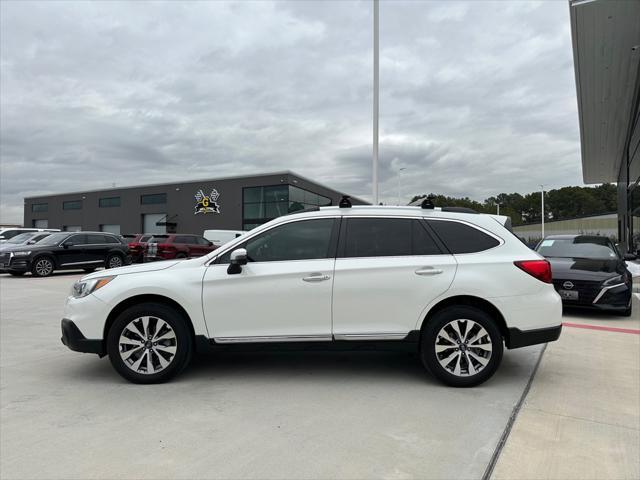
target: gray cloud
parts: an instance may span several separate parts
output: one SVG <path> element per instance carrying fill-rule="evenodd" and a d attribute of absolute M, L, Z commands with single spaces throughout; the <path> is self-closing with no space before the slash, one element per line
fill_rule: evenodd
<path fill-rule="evenodd" d="M 3 2 L 0 8 L 0 222 L 21 222 L 23 196 L 153 182 L 250 173 L 288 168 L 367 199 L 371 191 L 372 11 L 370 2 L 98 2 Z M 565 2 L 381 2 L 381 140 L 380 189 L 383 202 L 397 202 L 397 170 L 403 167 L 402 186 L 404 197 L 431 191 L 480 199 L 505 191 L 532 192 L 541 182 L 553 187 L 580 183 L 579 143 L 568 12 Z"/>

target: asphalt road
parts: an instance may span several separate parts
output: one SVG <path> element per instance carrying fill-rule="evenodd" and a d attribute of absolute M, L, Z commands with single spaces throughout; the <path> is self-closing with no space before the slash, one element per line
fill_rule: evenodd
<path fill-rule="evenodd" d="M 43 279 L 0 276 L 0 478 L 414 478 L 481 479 L 514 406 L 518 401 L 539 356 L 540 346 L 506 352 L 500 371 L 488 382 L 474 389 L 454 389 L 442 386 L 423 370 L 417 358 L 399 353 L 316 353 L 226 354 L 199 360 L 172 384 L 141 386 L 126 383 L 111 368 L 108 359 L 69 351 L 60 342 L 60 321 L 64 299 L 78 274 L 63 274 Z"/>

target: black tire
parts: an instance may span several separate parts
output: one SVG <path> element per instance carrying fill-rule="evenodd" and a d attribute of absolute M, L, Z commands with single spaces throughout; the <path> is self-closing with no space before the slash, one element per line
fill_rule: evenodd
<path fill-rule="evenodd" d="M 182 371 L 190 362 L 193 352 L 193 339 L 185 318 L 172 308 L 162 304 L 154 303 L 143 303 L 132 307 L 126 310 L 118 316 L 107 333 L 107 351 L 112 365 L 121 376 L 131 382 L 141 384 L 153 384 L 166 382 Z M 141 362 L 146 362 L 146 357 L 140 358 L 145 355 L 150 355 L 155 364 L 159 365 L 158 351 L 154 350 L 152 354 L 144 348 L 141 354 L 130 357 L 132 365 L 125 362 L 120 353 L 120 338 L 126 327 L 140 317 L 149 317 L 156 319 L 155 328 L 158 324 L 157 319 L 161 319 L 169 325 L 175 334 L 175 355 L 170 359 L 170 363 L 163 369 L 155 373 L 146 373 L 132 369 L 139 359 L 140 363 L 140 368 L 144 368 Z M 141 320 L 135 323 L 141 326 Z"/>
<path fill-rule="evenodd" d="M 40 277 L 45 277 L 50 276 L 53 272 L 55 268 L 55 264 L 52 258 L 45 256 L 41 256 L 34 259 L 31 265 L 31 272 L 33 276 Z"/>
<path fill-rule="evenodd" d="M 630 317 L 632 313 L 632 306 L 630 306 L 625 310 L 623 311 L 621 315 L 625 317 Z"/>
<path fill-rule="evenodd" d="M 108 255 L 105 261 L 105 269 L 113 268 L 117 268 L 125 265 L 124 260 L 124 259 L 121 255 L 117 254 L 111 254 L 109 255 Z"/>
<path fill-rule="evenodd" d="M 178 253 L 177 255 L 176 253 L 175 259 L 183 259 L 187 258 L 187 255 L 184 253 Z"/>
<path fill-rule="evenodd" d="M 503 353 L 503 339 L 495 320 L 489 315 L 480 309 L 468 306 L 451 306 L 436 313 L 423 328 L 421 337 L 420 354 L 423 365 L 438 379 L 449 386 L 458 387 L 470 387 L 478 385 L 489 379 L 496 371 L 501 361 Z M 440 342 L 437 346 L 446 348 L 449 342 L 438 336 L 443 328 L 455 320 L 470 320 L 480 326 L 470 332 L 466 330 L 470 325 L 467 321 L 462 324 L 465 328 L 465 332 L 460 329 L 465 337 L 469 332 L 473 336 L 482 326 L 488 335 L 481 337 L 483 348 L 476 347 L 471 351 L 467 345 L 457 350 L 453 347 L 436 353 L 436 341 Z M 481 363 L 472 359 L 472 355 L 477 359 L 485 360 L 485 348 L 489 346 L 488 341 L 492 349 L 487 363 L 483 368 Z M 438 358 L 445 359 L 453 355 L 451 362 L 443 366 Z M 461 367 L 461 375 L 454 374 L 455 367 L 456 361 Z M 477 368 L 478 372 L 474 374 L 469 373 Z M 452 326 L 448 326 L 446 331 L 451 331 Z M 450 338 L 454 339 L 455 331 Z M 478 339 L 475 344 L 481 343 Z M 471 361 L 471 366 L 466 363 Z M 456 359 L 460 355 L 460 360 Z"/>
<path fill-rule="evenodd" d="M 83 271 L 87 273 L 91 273 L 95 271 L 97 269 L 93 267 L 89 267 L 91 268 L 83 268 Z"/>
<path fill-rule="evenodd" d="M 27 272 L 21 272 L 9 271 L 11 272 L 7 272 L 12 276 L 16 276 L 17 277 L 22 276 Z"/>

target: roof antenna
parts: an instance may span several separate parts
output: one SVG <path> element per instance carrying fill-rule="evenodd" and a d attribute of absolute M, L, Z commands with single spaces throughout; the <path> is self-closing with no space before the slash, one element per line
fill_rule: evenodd
<path fill-rule="evenodd" d="M 432 201 L 436 198 L 431 194 L 425 198 L 421 204 L 421 208 L 424 209 L 433 209 L 436 207 L 435 206 Z"/>
<path fill-rule="evenodd" d="M 339 203 L 339 208 L 351 208 L 352 206 L 350 199 L 350 196 L 346 195 L 343 195 L 342 198 Z"/>

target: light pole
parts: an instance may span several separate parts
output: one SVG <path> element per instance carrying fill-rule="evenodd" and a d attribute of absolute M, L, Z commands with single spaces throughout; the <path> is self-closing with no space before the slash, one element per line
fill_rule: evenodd
<path fill-rule="evenodd" d="M 399 169 L 397 174 L 398 192 L 398 206 L 400 206 L 401 198 L 401 172 L 407 169 L 405 168 L 407 167 L 403 167 Z"/>
<path fill-rule="evenodd" d="M 373 95 L 373 142 L 372 197 L 373 206 L 378 204 L 378 128 L 379 106 L 379 0 L 373 0 L 374 10 L 374 23 L 373 27 L 374 33 L 374 50 Z"/>
<path fill-rule="evenodd" d="M 500 215 L 500 206 L 501 204 L 496 202 L 497 211 L 497 215 Z"/>
<path fill-rule="evenodd" d="M 541 221 L 542 239 L 544 239 L 545 235 L 545 225 L 544 220 L 545 220 L 544 199 L 544 185 L 540 183 L 541 191 Z"/>

